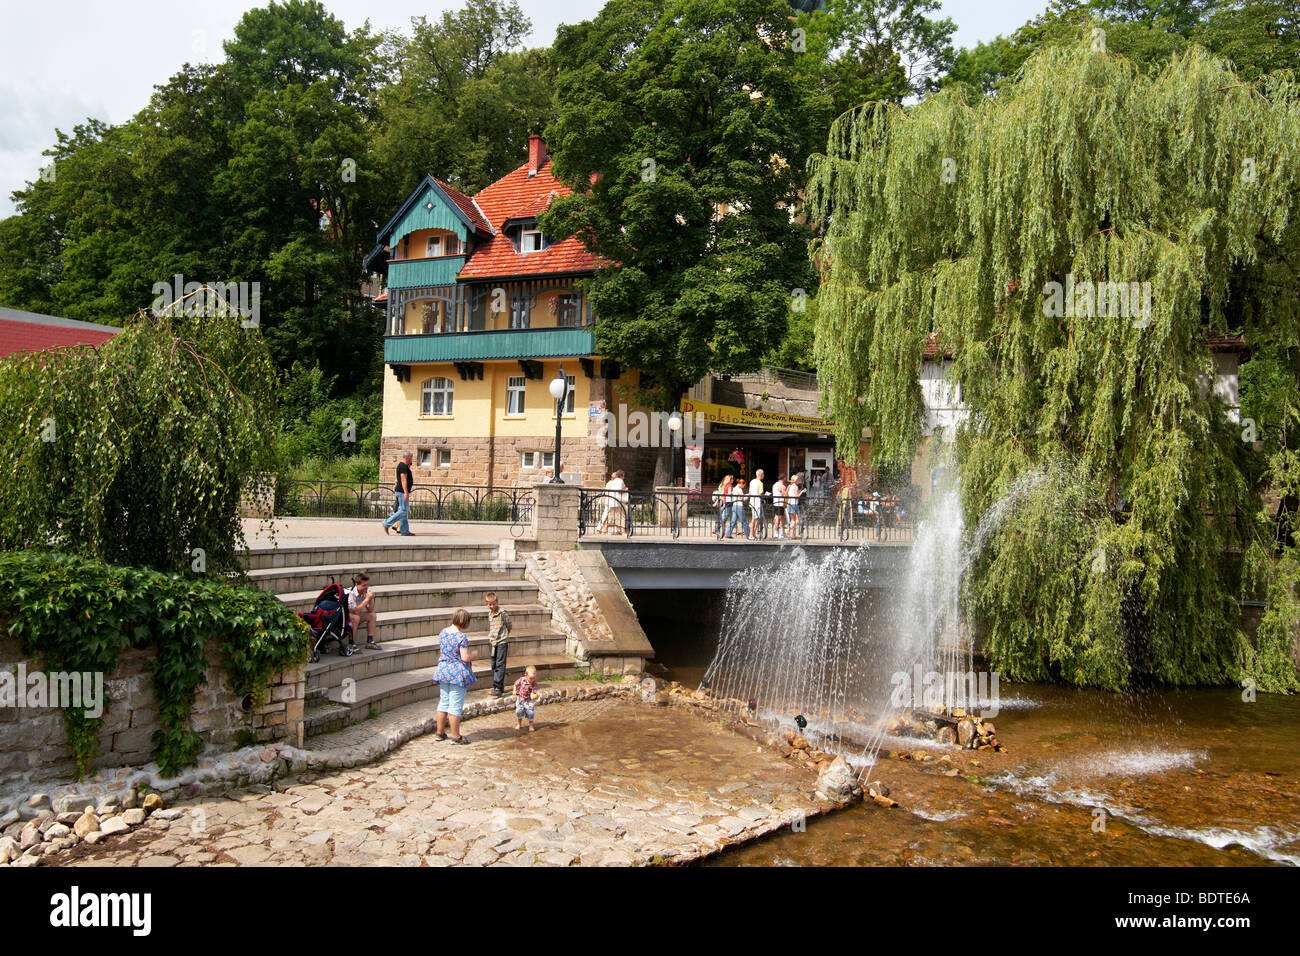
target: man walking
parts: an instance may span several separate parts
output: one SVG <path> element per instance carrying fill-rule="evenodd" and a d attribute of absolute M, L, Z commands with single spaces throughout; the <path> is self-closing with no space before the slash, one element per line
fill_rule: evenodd
<path fill-rule="evenodd" d="M 509 635 L 512 625 L 510 614 L 501 609 L 495 592 L 488 592 L 485 596 L 485 601 L 488 611 L 489 635 L 492 657 L 493 688 L 490 695 L 494 698 L 503 697 L 507 665 L 507 651 Z"/>
<path fill-rule="evenodd" d="M 410 536 L 408 516 L 410 494 L 413 486 L 413 477 L 410 465 L 413 459 L 413 452 L 407 451 L 403 455 L 397 467 L 395 488 L 396 500 L 395 511 L 384 522 L 385 533 L 389 534 L 394 523 L 400 522 L 400 534 L 404 536 Z"/>

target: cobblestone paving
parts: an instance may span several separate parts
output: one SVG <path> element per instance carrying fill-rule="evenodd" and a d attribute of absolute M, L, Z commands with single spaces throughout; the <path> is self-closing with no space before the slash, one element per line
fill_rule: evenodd
<path fill-rule="evenodd" d="M 727 843 L 770 831 L 826 807 L 811 796 L 815 776 L 730 731 L 679 711 L 616 700 L 595 700 L 539 707 L 537 732 L 516 734 L 512 712 L 480 718 L 464 724 L 469 747 L 436 741 L 432 734 L 417 738 L 372 765 L 282 784 L 282 791 L 259 788 L 190 801 L 160 812 L 128 836 L 61 854 L 56 865 L 120 866 L 381 864 L 414 865 L 619 865 L 694 858 Z"/>

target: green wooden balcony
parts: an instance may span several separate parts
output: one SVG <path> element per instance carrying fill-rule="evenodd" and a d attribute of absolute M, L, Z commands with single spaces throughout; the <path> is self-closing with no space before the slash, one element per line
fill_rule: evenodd
<path fill-rule="evenodd" d="M 384 361 L 391 364 L 583 357 L 595 354 L 594 330 L 589 326 L 581 328 L 549 328 L 390 336 L 385 339 Z"/>
<path fill-rule="evenodd" d="M 458 274 L 464 266 L 467 256 L 463 255 L 453 255 L 430 258 L 401 260 L 390 260 L 388 264 L 387 287 L 392 288 L 407 288 L 443 285 L 454 283 Z"/>

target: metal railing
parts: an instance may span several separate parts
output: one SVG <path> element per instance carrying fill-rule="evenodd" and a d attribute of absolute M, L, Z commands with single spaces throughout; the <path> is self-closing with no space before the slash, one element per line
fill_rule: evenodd
<path fill-rule="evenodd" d="M 729 495 L 725 504 L 715 504 L 712 497 L 698 492 L 676 491 L 645 492 L 580 489 L 579 536 L 663 536 L 697 538 L 772 540 L 777 533 L 771 496 Z M 780 516 L 782 540 L 904 542 L 912 539 L 914 520 L 908 509 L 900 504 L 875 502 L 869 498 L 802 497 L 794 520 L 787 509 Z"/>
<path fill-rule="evenodd" d="M 411 490 L 408 518 L 417 521 L 476 521 L 517 523 L 531 521 L 535 498 L 533 488 L 524 488 L 453 485 L 422 486 L 416 483 Z M 395 509 L 395 493 L 390 485 L 373 482 L 342 482 L 285 480 L 277 484 L 274 513 L 277 517 L 302 516 L 349 518 L 385 518 Z"/>
<path fill-rule="evenodd" d="M 734 373 L 727 376 L 729 380 L 737 382 L 755 382 L 780 384 L 794 389 L 819 391 L 819 381 L 816 373 L 770 366 L 761 366 L 757 372 L 743 373 Z"/>

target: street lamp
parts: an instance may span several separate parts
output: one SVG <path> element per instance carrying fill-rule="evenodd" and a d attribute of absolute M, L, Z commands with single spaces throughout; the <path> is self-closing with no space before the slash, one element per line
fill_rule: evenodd
<path fill-rule="evenodd" d="M 549 392 L 556 402 L 556 433 L 553 476 L 550 483 L 563 483 L 561 476 L 561 433 L 563 406 L 569 390 L 567 379 L 561 363 L 558 370 L 557 377 L 549 383 Z"/>
<path fill-rule="evenodd" d="M 670 433 L 670 453 L 672 457 L 672 472 L 670 480 L 675 487 L 677 475 L 677 436 L 682 428 L 682 418 L 679 411 L 674 410 L 669 417 L 667 423 Z"/>

